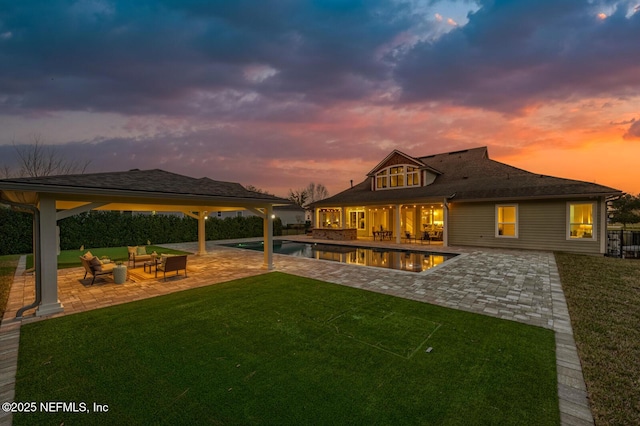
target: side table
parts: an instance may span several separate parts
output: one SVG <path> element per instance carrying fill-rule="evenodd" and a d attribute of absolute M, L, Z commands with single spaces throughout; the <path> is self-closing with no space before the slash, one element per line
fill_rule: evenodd
<path fill-rule="evenodd" d="M 126 282 L 127 278 L 127 266 L 123 264 L 124 265 L 118 265 L 113 268 L 113 274 L 114 282 L 117 284 L 122 284 Z"/>

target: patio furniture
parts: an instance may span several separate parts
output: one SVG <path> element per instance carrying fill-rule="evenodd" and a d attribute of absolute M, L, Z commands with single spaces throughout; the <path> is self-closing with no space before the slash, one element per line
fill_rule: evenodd
<path fill-rule="evenodd" d="M 156 273 L 155 275 L 157 279 L 158 270 L 163 272 L 164 279 L 166 282 L 166 272 L 176 271 L 176 275 L 178 275 L 180 270 L 184 270 L 185 276 L 187 278 L 187 273 L 186 269 L 187 265 L 187 255 L 177 255 L 173 256 L 162 256 L 162 262 L 156 266 Z"/>
<path fill-rule="evenodd" d="M 430 245 L 431 240 L 430 235 L 428 231 L 423 231 L 422 235 L 420 239 L 421 243 L 421 245 L 423 241 L 427 241 Z"/>
<path fill-rule="evenodd" d="M 114 282 L 117 284 L 123 284 L 126 282 L 127 278 L 127 266 L 123 264 L 119 265 L 118 265 L 113 268 L 113 274 Z"/>
<path fill-rule="evenodd" d="M 151 274 L 153 266 L 154 267 L 158 268 L 156 267 L 161 263 L 161 259 L 157 256 L 152 255 L 152 259 L 143 263 L 143 271 L 146 272 L 148 267 L 149 271 Z"/>
<path fill-rule="evenodd" d="M 134 270 L 136 266 L 136 262 L 143 262 L 148 261 L 152 259 L 152 255 L 146 253 L 146 247 L 142 246 L 128 246 L 129 264 L 130 265 L 132 261 Z"/>
<path fill-rule="evenodd" d="M 93 278 L 90 285 L 94 284 L 96 277 L 101 276 L 112 274 L 114 267 L 115 266 L 111 263 L 103 265 L 98 258 L 94 256 L 90 259 L 84 256 L 80 256 L 82 264 L 85 269 L 85 274 L 83 278 L 86 280 L 87 274 L 91 274 Z"/>

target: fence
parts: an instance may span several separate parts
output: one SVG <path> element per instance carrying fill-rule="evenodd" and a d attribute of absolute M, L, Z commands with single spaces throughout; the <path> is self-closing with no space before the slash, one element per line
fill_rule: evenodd
<path fill-rule="evenodd" d="M 626 258 L 632 257 L 635 258 L 640 258 L 640 231 L 633 231 L 618 230 L 614 231 L 607 231 L 607 256 Z"/>

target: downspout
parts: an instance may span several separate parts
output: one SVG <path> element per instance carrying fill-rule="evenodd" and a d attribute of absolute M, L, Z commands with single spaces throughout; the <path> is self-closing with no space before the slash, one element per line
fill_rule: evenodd
<path fill-rule="evenodd" d="M 40 237 L 40 211 L 33 205 L 15 203 L 7 200 L 0 200 L 1 203 L 11 206 L 15 210 L 34 214 L 33 215 L 33 235 L 35 279 L 35 298 L 34 302 L 19 309 L 16 314 L 16 319 L 22 319 L 22 314 L 26 311 L 38 307 L 41 301 L 41 260 Z"/>
<path fill-rule="evenodd" d="M 443 246 L 448 248 L 449 244 L 449 208 L 448 203 L 456 196 L 456 192 L 446 197 L 445 197 L 443 205 L 444 209 L 443 212 L 444 216 L 443 237 Z"/>

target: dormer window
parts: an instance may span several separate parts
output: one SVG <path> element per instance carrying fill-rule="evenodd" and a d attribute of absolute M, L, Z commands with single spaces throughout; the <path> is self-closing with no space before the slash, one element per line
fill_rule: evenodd
<path fill-rule="evenodd" d="M 398 188 L 416 186 L 420 186 L 420 171 L 418 167 L 403 165 L 394 165 L 381 170 L 376 173 L 376 190 Z"/>
<path fill-rule="evenodd" d="M 384 189 L 388 187 L 388 182 L 387 171 L 386 169 L 377 173 L 376 178 L 376 185 L 377 189 Z"/>

